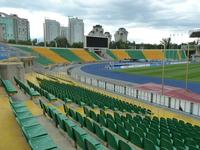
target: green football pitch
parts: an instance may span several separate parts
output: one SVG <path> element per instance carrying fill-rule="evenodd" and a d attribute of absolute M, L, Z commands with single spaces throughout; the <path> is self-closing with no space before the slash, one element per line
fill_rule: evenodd
<path fill-rule="evenodd" d="M 121 72 L 131 74 L 141 75 L 157 77 L 162 77 L 162 66 L 154 66 L 150 67 L 146 67 L 134 68 L 120 69 L 114 71 Z M 185 80 L 186 76 L 186 64 L 179 64 L 177 65 L 169 65 L 165 66 L 165 78 L 172 79 L 181 80 Z M 189 72 L 188 79 L 191 82 L 200 82 L 200 64 L 189 64 L 189 69 L 188 74 Z"/>

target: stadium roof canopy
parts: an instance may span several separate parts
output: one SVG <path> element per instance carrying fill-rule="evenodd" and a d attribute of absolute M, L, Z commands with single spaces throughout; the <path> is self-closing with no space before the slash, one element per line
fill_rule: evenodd
<path fill-rule="evenodd" d="M 192 38 L 199 38 L 200 36 L 200 29 L 195 29 L 197 30 L 193 30 L 189 32 L 189 36 Z"/>

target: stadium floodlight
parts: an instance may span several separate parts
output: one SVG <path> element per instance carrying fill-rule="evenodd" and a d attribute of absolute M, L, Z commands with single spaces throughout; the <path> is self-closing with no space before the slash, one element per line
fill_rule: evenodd
<path fill-rule="evenodd" d="M 164 76 L 165 70 L 165 51 L 166 47 L 165 44 L 162 44 L 164 49 L 163 50 L 164 55 L 163 53 L 164 56 L 162 62 L 162 96 L 164 93 L 164 80 L 165 74 Z"/>

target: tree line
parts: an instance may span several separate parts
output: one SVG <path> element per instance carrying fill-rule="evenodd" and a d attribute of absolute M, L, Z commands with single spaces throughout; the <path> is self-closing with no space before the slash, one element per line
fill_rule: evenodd
<path fill-rule="evenodd" d="M 126 42 L 120 41 L 117 42 L 113 41 L 110 42 L 109 47 L 111 49 L 163 49 L 165 44 L 165 48 L 168 49 L 180 49 L 181 47 L 184 43 L 180 44 L 173 43 L 171 42 L 171 38 L 163 38 L 160 42 L 159 44 L 140 43 L 135 43 L 135 41 L 131 42 L 129 41 Z M 83 48 L 83 43 L 81 42 L 77 43 L 73 43 L 71 46 L 68 41 L 65 37 L 58 37 L 54 39 L 56 40 L 49 42 L 51 43 L 46 43 L 46 46 L 49 47 L 60 47 L 67 48 L 65 47 L 78 48 Z M 9 40 L 8 43 L 17 44 L 27 45 L 40 46 L 45 46 L 44 42 L 38 42 L 38 40 L 36 39 L 25 41 L 21 41 Z M 194 42 L 191 42 L 191 44 L 194 44 Z"/>

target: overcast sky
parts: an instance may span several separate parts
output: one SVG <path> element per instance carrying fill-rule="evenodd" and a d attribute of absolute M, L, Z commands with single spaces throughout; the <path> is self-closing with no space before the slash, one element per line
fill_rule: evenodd
<path fill-rule="evenodd" d="M 43 38 L 43 23 L 45 18 L 55 19 L 60 22 L 61 25 L 68 26 L 68 16 L 73 16 L 78 17 L 84 20 L 85 28 L 85 34 L 87 35 L 94 25 L 99 24 L 103 25 L 104 31 L 109 31 L 112 35 L 112 40 L 114 40 L 114 34 L 117 29 L 121 27 L 125 27 L 129 33 L 128 38 L 129 41 L 135 41 L 138 43 L 159 43 L 162 38 L 171 37 L 173 42 L 187 42 L 193 40 L 188 38 L 188 31 L 192 29 L 199 28 L 200 24 L 199 18 L 200 18 L 200 0 L 0 0 L 0 12 L 9 13 L 7 14 L 13 13 L 18 14 L 19 17 L 27 18 L 30 22 L 30 26 L 31 38 Z"/>

